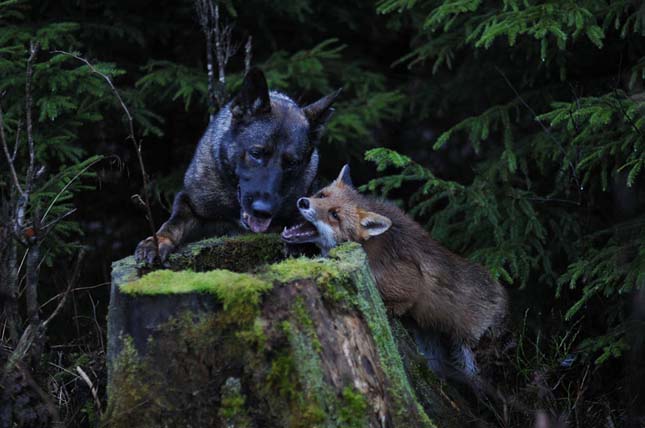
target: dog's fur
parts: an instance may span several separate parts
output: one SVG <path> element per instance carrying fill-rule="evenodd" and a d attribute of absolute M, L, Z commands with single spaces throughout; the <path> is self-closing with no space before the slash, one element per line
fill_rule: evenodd
<path fill-rule="evenodd" d="M 308 193 L 317 173 L 318 163 L 317 144 L 322 130 L 333 111 L 331 106 L 339 90 L 301 109 L 289 96 L 269 90 L 263 72 L 252 68 L 246 75 L 239 92 L 211 121 L 197 148 L 191 163 L 185 175 L 183 188 L 175 197 L 171 216 L 161 227 L 157 233 L 159 248 L 158 256 L 161 262 L 200 224 L 215 221 L 229 221 L 254 232 L 264 232 L 272 226 L 285 225 L 294 215 L 296 198 Z M 153 238 L 149 237 L 139 243 L 135 252 L 136 260 L 153 264 L 158 253 Z"/>

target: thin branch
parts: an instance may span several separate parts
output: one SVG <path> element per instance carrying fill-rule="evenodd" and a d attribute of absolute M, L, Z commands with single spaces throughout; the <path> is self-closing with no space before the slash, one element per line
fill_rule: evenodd
<path fill-rule="evenodd" d="M 214 15 L 212 2 L 209 0 L 195 0 L 195 7 L 199 22 L 206 39 L 207 72 L 208 80 L 208 98 L 209 108 L 212 114 L 216 111 L 219 106 L 215 90 L 214 63 L 213 62 L 213 33 L 211 29 L 213 25 L 211 17 Z"/>
<path fill-rule="evenodd" d="M 85 255 L 85 251 L 81 250 L 77 257 L 77 259 L 72 273 L 68 281 L 68 285 L 64 293 L 53 312 L 49 316 L 42 324 L 44 329 L 55 318 L 63 307 L 66 302 L 68 296 L 72 290 L 74 285 L 78 280 L 80 272 L 81 263 Z"/>
<path fill-rule="evenodd" d="M 2 145 L 12 178 L 15 186 L 18 192 L 22 195 L 24 194 L 23 190 L 19 182 L 15 168 L 14 163 L 14 158 L 10 155 L 8 147 L 4 130 L 4 126 L 3 111 L 0 105 L 0 142 Z"/>
<path fill-rule="evenodd" d="M 129 129 L 129 133 L 128 137 L 132 142 L 136 153 L 143 182 L 143 195 L 146 207 L 146 215 L 155 245 L 156 255 L 158 258 L 158 239 L 152 215 L 151 204 L 149 198 L 149 183 L 142 156 L 141 142 L 136 139 L 134 129 L 134 122 L 132 116 L 129 111 L 119 92 L 109 77 L 97 69 L 86 59 L 77 55 L 64 51 L 55 50 L 53 53 L 58 53 L 69 56 L 83 63 L 94 73 L 104 79 L 119 102 L 123 111 L 125 112 L 128 121 Z"/>
<path fill-rule="evenodd" d="M 76 370 L 80 376 L 90 389 L 92 395 L 98 410 L 99 415 L 102 416 L 103 412 L 102 411 L 102 406 L 98 394 L 98 389 L 91 381 L 89 377 L 81 367 L 77 365 Z"/>
<path fill-rule="evenodd" d="M 29 196 L 33 183 L 35 175 L 35 146 L 33 136 L 32 103 L 33 104 L 32 92 L 33 64 L 39 49 L 38 42 L 30 41 L 30 55 L 27 62 L 26 80 L 25 87 L 25 103 L 26 127 L 29 155 L 29 163 L 27 171 L 25 190 L 25 194 Z"/>
<path fill-rule="evenodd" d="M 54 228 L 56 225 L 69 216 L 73 214 L 77 211 L 77 208 L 73 208 L 59 216 L 45 225 L 40 228 L 44 232 L 40 239 L 44 240 Z"/>
<path fill-rule="evenodd" d="M 620 100 L 621 97 L 619 93 L 618 89 L 614 88 L 613 93 L 614 91 L 614 96 L 616 100 L 616 107 L 624 117 L 627 122 L 632 129 L 637 133 L 642 141 L 645 141 L 643 134 L 638 126 L 623 106 Z M 629 97 L 625 96 L 625 99 L 631 100 Z M 610 103 L 608 104 L 612 107 Z"/>
<path fill-rule="evenodd" d="M 499 67 L 495 66 L 496 71 L 500 74 L 510 88 L 519 100 L 531 114 L 546 134 L 556 145 L 560 150 L 561 154 L 566 158 L 566 152 L 561 142 L 556 139 L 546 125 L 540 120 L 538 115 L 524 99 L 511 82 L 503 71 Z M 569 159 L 568 163 L 571 170 L 571 173 L 576 183 L 578 194 L 580 194 L 581 188 L 580 182 L 577 175 L 576 168 Z"/>
<path fill-rule="evenodd" d="M 23 376 L 23 377 L 32 388 L 39 396 L 40 398 L 45 404 L 50 415 L 52 419 L 52 427 L 65 427 L 61 421 L 57 406 L 53 403 L 49 395 L 38 384 L 34 379 L 30 371 L 25 367 L 19 363 L 17 365 Z"/>
<path fill-rule="evenodd" d="M 2 381 L 0 381 L 0 386 L 4 387 L 6 381 L 9 377 L 10 373 L 15 367 L 24 357 L 28 352 L 36 337 L 37 328 L 29 323 L 25 329 L 24 329 L 20 338 L 16 346 L 8 357 L 6 362 L 3 367 Z"/>
<path fill-rule="evenodd" d="M 100 161 L 102 160 L 102 157 L 89 164 L 75 175 L 57 194 L 49 205 L 42 217 L 40 221 L 44 222 L 48 214 L 54 206 L 57 201 L 69 187 L 75 181 L 90 168 Z"/>
<path fill-rule="evenodd" d="M 245 74 L 249 72 L 251 67 L 252 57 L 252 36 L 249 36 L 245 45 Z"/>
<path fill-rule="evenodd" d="M 20 137 L 22 126 L 22 122 L 23 121 L 19 120 L 16 129 L 16 139 L 15 141 L 13 153 L 11 157 L 13 162 L 14 161 L 15 161 L 18 151 L 20 143 Z"/>
<path fill-rule="evenodd" d="M 89 290 L 107 286 L 107 285 L 111 285 L 111 282 L 104 282 L 96 285 L 84 287 L 75 287 L 70 291 L 74 293 L 85 290 Z M 47 305 L 56 300 L 62 297 L 62 295 L 66 292 L 64 291 L 52 297 L 41 305 L 40 308 L 41 310 L 47 306 Z"/>
<path fill-rule="evenodd" d="M 226 64 L 225 59 L 225 46 L 223 46 L 225 40 L 223 36 L 223 32 L 221 31 L 220 24 L 219 6 L 217 3 L 214 7 L 214 30 L 215 43 L 218 67 L 218 79 L 221 84 L 225 84 L 225 68 Z"/>

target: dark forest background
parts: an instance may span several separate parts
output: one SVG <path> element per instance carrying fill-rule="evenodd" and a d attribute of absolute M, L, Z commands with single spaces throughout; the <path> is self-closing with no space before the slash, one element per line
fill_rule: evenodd
<path fill-rule="evenodd" d="M 292 0 L 220 1 L 221 22 L 232 25 L 232 41 L 240 47 L 226 67 L 226 89 L 233 94 L 244 72 L 244 45 L 252 35 L 252 63 L 265 71 L 271 88 L 285 92 L 303 105 L 342 86 L 343 91 L 321 145 L 322 181 L 334 178 L 342 164 L 351 163 L 354 182 L 401 205 L 447 247 L 485 265 L 510 290 L 517 347 L 499 375 L 500 388 L 567 422 L 568 426 L 643 426 L 645 286 L 645 195 L 642 172 L 645 161 L 645 7 L 639 1 L 391 0 L 368 2 Z M 56 417 L 68 426 L 96 426 L 105 401 L 105 334 L 111 262 L 132 254 L 137 242 L 150 234 L 144 212 L 131 196 L 150 194 L 154 223 L 163 222 L 209 116 L 205 43 L 193 1 L 9 1 L 0 1 L 0 103 L 7 153 L 0 153 L 0 275 L 3 311 L 0 327 L 3 392 L 0 419 L 25 427 L 47 426 Z M 133 117 L 135 139 L 140 142 L 150 185 L 144 190 L 126 115 L 102 75 L 110 77 Z M 501 409 L 483 409 L 482 418 L 498 423 Z M 528 426 L 530 418 L 520 415 L 513 426 Z M 22 205 L 26 214 L 22 223 L 15 216 Z M 15 182 L 30 193 L 23 200 Z M 30 172 L 30 138 L 35 158 Z M 94 70 L 73 55 L 91 62 Z"/>

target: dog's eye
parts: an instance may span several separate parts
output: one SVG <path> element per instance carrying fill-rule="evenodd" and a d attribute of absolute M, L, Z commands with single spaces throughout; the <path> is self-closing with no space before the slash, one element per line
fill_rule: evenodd
<path fill-rule="evenodd" d="M 252 147 L 252 148 L 248 150 L 248 155 L 253 158 L 258 160 L 263 158 L 265 156 L 265 152 L 263 148 L 259 147 Z"/>
<path fill-rule="evenodd" d="M 338 212 L 334 209 L 330 209 L 329 212 L 330 216 L 336 220 L 339 221 L 339 217 Z"/>
<path fill-rule="evenodd" d="M 290 157 L 284 157 L 283 161 L 284 163 L 285 168 L 289 169 L 294 168 L 299 164 L 297 163 L 299 163 L 297 159 Z"/>

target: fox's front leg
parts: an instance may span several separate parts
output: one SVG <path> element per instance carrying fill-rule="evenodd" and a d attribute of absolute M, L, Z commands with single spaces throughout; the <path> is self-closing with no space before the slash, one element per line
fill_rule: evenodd
<path fill-rule="evenodd" d="M 188 196 L 184 191 L 180 191 L 176 196 L 174 200 L 171 216 L 160 228 L 156 233 L 158 242 L 158 258 L 161 263 L 164 263 L 168 257 L 177 247 L 188 234 L 197 225 L 198 221 L 191 207 L 190 201 Z M 155 245 L 154 238 L 151 236 L 141 241 L 137 246 L 135 253 L 135 260 L 138 262 L 145 262 L 149 264 L 153 264 L 157 258 L 157 249 Z"/>

